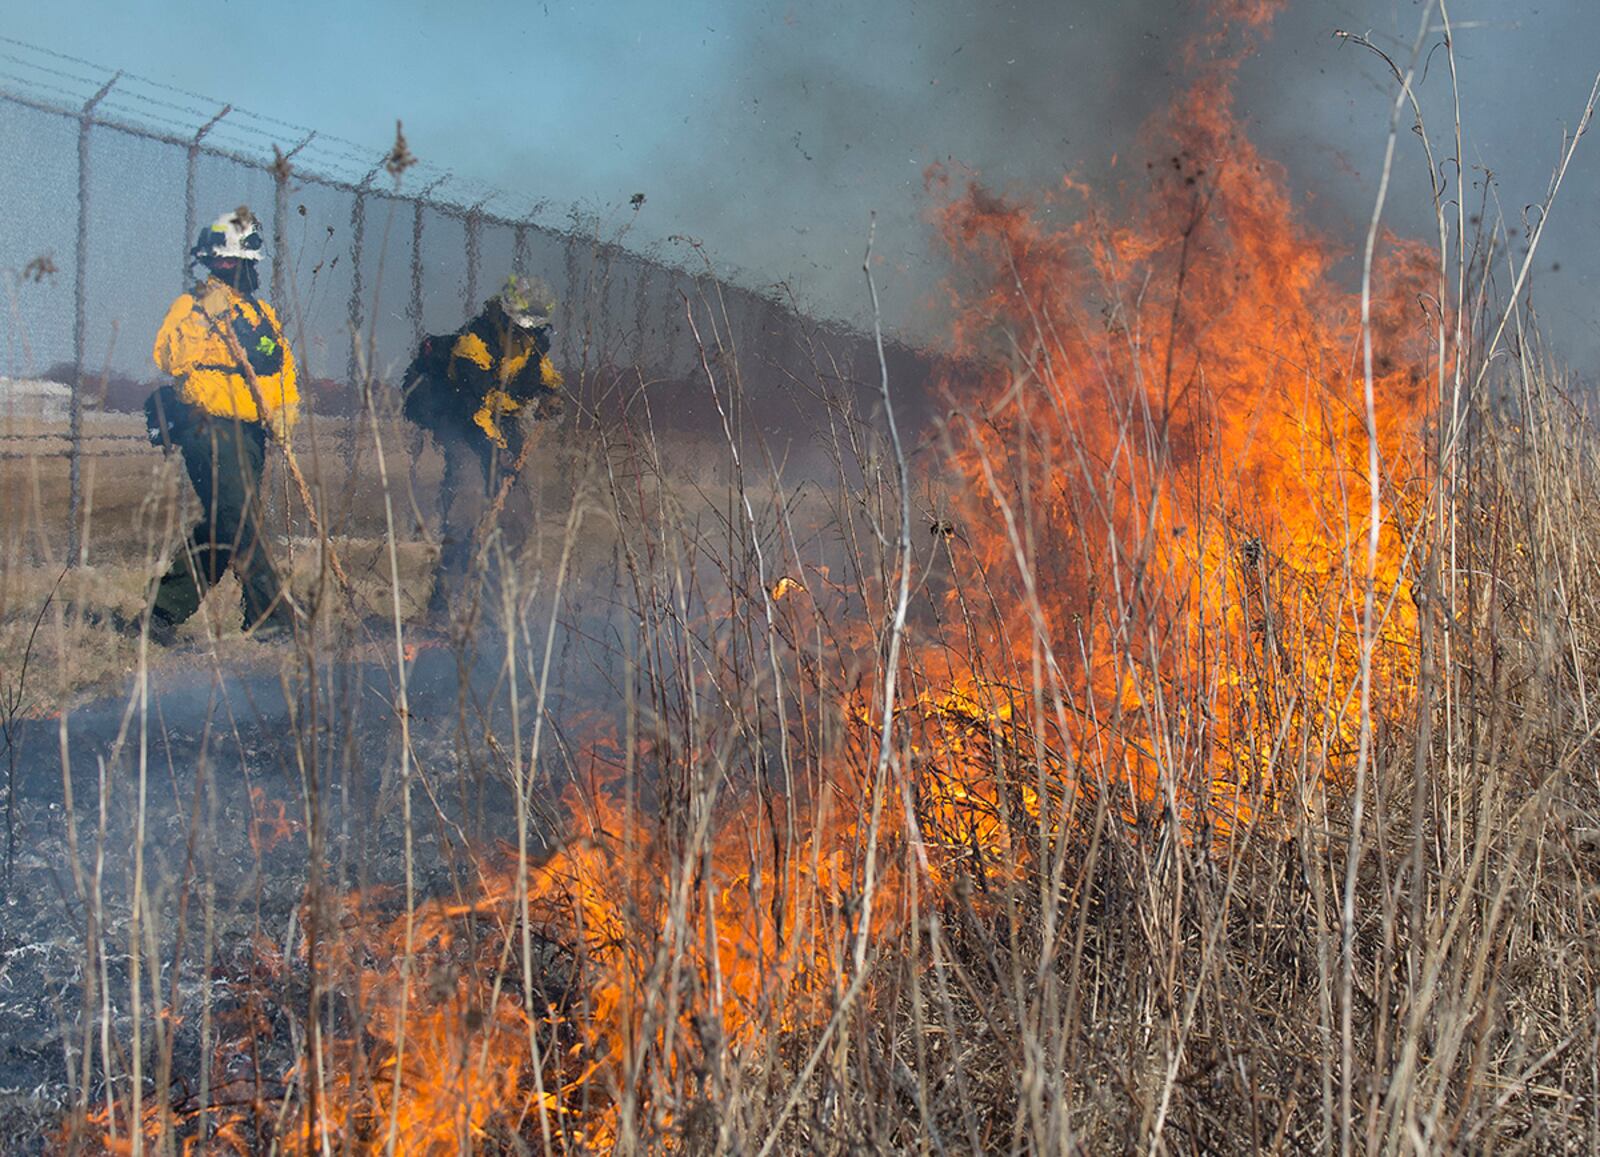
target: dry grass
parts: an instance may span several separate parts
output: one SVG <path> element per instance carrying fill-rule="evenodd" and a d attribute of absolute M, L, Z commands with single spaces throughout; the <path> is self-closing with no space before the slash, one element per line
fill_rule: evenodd
<path fill-rule="evenodd" d="M 550 617 L 582 618 L 593 664 L 624 675 L 615 700 L 591 703 L 587 734 L 558 719 L 556 747 L 535 699 L 495 726 L 491 771 L 522 809 L 499 839 L 525 838 L 529 859 L 483 850 L 443 877 L 421 844 L 380 862 L 401 891 L 362 903 L 366 966 L 331 947 L 357 934 L 332 916 L 352 902 L 290 870 L 290 897 L 330 909 L 315 1006 L 328 1056 L 381 1068 L 396 1046 L 370 1030 L 378 960 L 414 961 L 407 1002 L 417 1034 L 440 1016 L 475 1042 L 443 994 L 524 993 L 524 970 L 561 1010 L 558 1027 L 526 1036 L 514 1091 L 454 1145 L 499 1153 L 584 1147 L 586 1136 L 625 1151 L 923 1152 L 1300 1151 L 1337 1147 L 1343 1066 L 1351 1065 L 1354 1147 L 1367 1151 L 1581 1151 L 1597 1143 L 1600 821 L 1595 745 L 1597 444 L 1565 394 L 1530 372 L 1520 402 L 1472 421 L 1449 562 L 1418 569 L 1425 657 L 1409 707 L 1377 719 L 1354 903 L 1352 1050 L 1339 1045 L 1340 895 L 1352 851 L 1349 790 L 1321 793 L 1223 846 L 1194 838 L 1158 809 L 1134 820 L 1086 751 L 1071 774 L 1102 786 L 1049 824 L 1014 801 L 1021 786 L 1068 772 L 1040 749 L 1065 737 L 955 705 L 929 712 L 920 692 L 939 687 L 940 608 L 961 573 L 959 537 L 919 542 L 900 705 L 885 776 L 870 729 L 846 705 L 879 681 L 893 588 L 896 490 L 869 432 L 840 419 L 840 482 L 787 510 L 769 485 L 705 492 L 663 473 L 636 429 L 605 430 L 496 607 L 485 608 L 478 643 L 506 647 L 506 675 L 541 696 Z M 272 936 L 297 981 L 256 977 L 276 1051 L 265 1121 L 305 1113 L 309 1090 L 291 1060 L 319 1047 L 305 1020 L 306 931 Z M 381 1080 L 366 1094 L 329 1079 L 318 1112 L 332 1147 L 383 1148 Z M 1006 835 L 965 849 L 951 839 L 962 818 L 932 804 L 939 779 L 957 771 L 1002 785 L 985 806 Z M 160 1021 L 150 1021 L 142 1103 L 174 1106 L 173 1131 L 191 1131 L 195 1056 L 174 1056 L 184 1092 L 162 1085 Z M 448 795 L 457 772 L 419 740 L 414 781 L 387 787 L 390 839 L 434 826 L 420 814 L 398 827 L 397 800 Z M 434 897 L 471 899 L 495 877 L 507 888 L 478 909 L 480 949 L 443 951 Z M 540 1123 L 530 1081 L 560 1081 L 553 1044 L 600 1065 Z M 175 880 L 142 910 L 164 959 L 176 911 Z M 620 1022 L 593 1004 L 611 985 L 631 994 Z M 315 790 L 303 782 L 289 803 L 311 831 Z M 781 574 L 801 579 L 807 597 L 764 598 Z M 868 855 L 875 856 L 876 916 L 862 922 Z M 127 1098 L 126 1039 L 105 1067 Z M 364 1130 L 334 1125 L 349 1110 L 380 1113 Z M 972 608 L 965 638 L 1002 627 Z M 616 926 L 571 924 L 577 903 Z M 610 1052 L 618 1024 L 627 1025 L 629 1052 Z M 579 615 L 585 599 L 610 603 L 606 613 Z M 556 806 L 561 781 L 587 786 Z M 1022 698 L 1060 695 L 1047 680 Z M 554 836 L 562 854 L 533 853 Z"/>
<path fill-rule="evenodd" d="M 1128 477 L 1085 482 L 1091 447 L 993 421 L 994 398 L 953 393 L 940 454 L 909 459 L 817 346 L 818 450 L 833 474 L 792 485 L 740 415 L 750 367 L 724 346 L 714 287 L 689 309 L 722 429 L 670 454 L 654 431 L 648 387 L 613 421 L 578 415 L 551 440 L 516 549 L 495 547 L 479 603 L 456 609 L 448 664 L 413 652 L 430 548 L 412 513 L 435 480 L 411 469 L 405 431 L 375 414 L 305 454 L 359 600 L 342 602 L 302 541 L 299 585 L 324 611 L 295 645 L 265 652 L 285 707 L 252 727 L 220 685 L 248 664 L 242 644 L 197 637 L 177 661 L 208 669 L 212 696 L 182 724 L 150 683 L 176 677 L 175 660 L 103 640 L 54 602 L 36 642 L 41 706 L 132 675 L 70 766 L 22 810 L 21 910 L 4 950 L 21 977 L 30 943 L 78 971 L 39 972 L 61 1062 L 50 1088 L 64 1151 L 176 1153 L 197 1137 L 221 1152 L 830 1153 L 1594 1152 L 1600 1145 L 1600 702 L 1600 441 L 1571 391 L 1535 360 L 1502 357 L 1482 298 L 1441 362 L 1417 441 L 1417 489 L 1381 497 L 1407 548 L 1396 585 L 1377 593 L 1350 493 L 1323 573 L 1277 571 L 1273 600 L 1227 585 L 1247 629 L 1180 632 L 1182 575 L 1159 572 L 1160 552 L 1110 517 Z M 170 473 L 158 502 L 102 496 L 133 528 L 61 600 L 129 606 L 182 521 Z M 4 571 L 6 656 L 15 661 L 54 579 L 53 482 L 31 467 L 6 484 L 39 505 Z M 1207 747 L 1219 671 L 1297 705 Z M 1207 512 L 1238 538 L 1225 566 L 1264 570 L 1259 510 Z M 1282 643 L 1268 619 L 1313 585 L 1340 610 Z M 1367 593 L 1409 600 L 1418 612 L 1359 627 Z M 1360 699 L 1351 654 L 1403 673 Z M 1096 662 L 1133 674 L 1139 698 L 1095 687 Z M 1231 802 L 1210 798 L 1217 767 L 1247 760 Z M 1088 573 L 1095 588 L 1052 603 L 1051 586 Z M 1052 505 L 1038 479 L 1067 479 L 1071 501 Z"/>

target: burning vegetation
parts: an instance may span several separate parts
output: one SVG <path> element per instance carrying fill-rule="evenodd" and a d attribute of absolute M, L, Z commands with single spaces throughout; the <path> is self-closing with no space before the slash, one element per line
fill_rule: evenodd
<path fill-rule="evenodd" d="M 1593 450 L 1540 367 L 1522 362 L 1515 405 L 1488 406 L 1484 299 L 1445 295 L 1438 252 L 1383 236 L 1368 279 L 1296 220 L 1282 171 L 1255 151 L 1232 115 L 1230 62 L 1210 63 L 1142 142 L 1150 163 L 1122 209 L 1067 181 L 1072 226 L 949 170 L 929 174 L 958 273 L 945 419 L 915 458 L 842 406 L 829 435 L 837 486 L 800 504 L 755 475 L 729 438 L 734 485 L 705 518 L 676 488 L 642 421 L 595 428 L 595 470 L 576 486 L 558 563 L 486 612 L 510 675 L 548 683 L 550 624 L 583 584 L 571 560 L 600 525 L 613 548 L 621 629 L 600 643 L 624 670 L 615 709 L 557 723 L 540 695 L 493 744 L 517 838 L 460 855 L 452 886 L 423 894 L 412 877 L 351 893 L 322 884 L 316 800 L 254 799 L 248 838 L 258 858 L 301 842 L 312 854 L 311 880 L 288 940 L 260 937 L 213 976 L 204 1088 L 113 1079 L 62 1128 L 64 1152 L 1043 1152 L 1554 1148 L 1596 1141 L 1596 804 L 1587 688 L 1595 657 L 1581 614 L 1596 606 Z M 443 818 L 432 770 L 407 749 L 400 797 Z M 712 349 L 704 383 L 720 397 L 739 390 L 737 359 Z"/>
<path fill-rule="evenodd" d="M 1051 232 L 1031 210 L 935 172 L 933 180 L 950 194 L 940 220 L 954 250 L 973 269 L 981 298 L 963 304 L 963 343 L 985 362 L 1005 365 L 953 414 L 949 438 L 964 532 L 951 569 L 991 578 L 1004 644 L 959 649 L 947 679 L 967 701 L 1008 716 L 1039 663 L 1062 717 L 1032 722 L 1068 752 L 1099 748 L 1097 776 L 1126 789 L 1130 807 L 1166 809 L 1203 838 L 1226 839 L 1238 823 L 1303 807 L 1323 779 L 1349 780 L 1359 730 L 1364 600 L 1369 584 L 1376 604 L 1370 663 L 1380 708 L 1406 709 L 1416 660 L 1416 608 L 1402 587 L 1427 489 L 1424 440 L 1433 416 L 1429 377 L 1444 319 L 1428 313 L 1432 263 L 1424 247 L 1387 238 L 1372 300 L 1378 505 L 1369 505 L 1359 294 L 1340 283 L 1329 246 L 1296 224 L 1281 172 L 1257 153 L 1233 121 L 1226 73 L 1201 82 L 1176 103 L 1149 145 L 1149 191 L 1131 220 L 1111 220 L 1090 201 L 1077 226 Z M 1377 511 L 1376 547 L 1369 564 L 1366 547 Z M 1090 197 L 1069 181 L 1063 195 Z"/>

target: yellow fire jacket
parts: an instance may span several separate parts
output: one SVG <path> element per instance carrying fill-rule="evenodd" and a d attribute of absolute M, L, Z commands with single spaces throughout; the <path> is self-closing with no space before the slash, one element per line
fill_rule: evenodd
<path fill-rule="evenodd" d="M 234 351 L 222 334 L 231 334 L 255 371 L 256 383 L 268 413 L 264 419 L 270 424 L 288 426 L 294 423 L 299 399 L 294 358 L 273 308 L 263 300 L 245 297 L 214 278 L 175 299 L 160 329 L 152 352 L 157 367 L 179 380 L 182 399 L 211 414 L 253 422 L 263 421 Z"/>
<path fill-rule="evenodd" d="M 452 348 L 449 375 L 452 381 L 477 393 L 481 391 L 481 404 L 472 416 L 473 421 L 494 444 L 505 450 L 508 444 L 500 420 L 516 413 L 532 398 L 555 393 L 563 384 L 563 377 L 540 351 L 531 336 L 512 331 L 495 333 L 495 327 L 480 318 L 458 337 Z"/>

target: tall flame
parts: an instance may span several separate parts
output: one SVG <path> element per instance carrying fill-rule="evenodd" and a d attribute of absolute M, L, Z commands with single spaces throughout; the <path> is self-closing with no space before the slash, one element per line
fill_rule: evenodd
<path fill-rule="evenodd" d="M 1259 155 L 1234 121 L 1229 68 L 1219 68 L 1180 98 L 1150 141 L 1149 185 L 1133 214 L 1116 219 L 1090 205 L 1074 226 L 1053 229 L 1027 207 L 935 170 L 929 180 L 945 197 L 938 222 L 977 293 L 963 303 L 955 335 L 961 350 L 978 361 L 1009 363 L 975 394 L 958 383 L 953 462 L 968 485 L 954 489 L 970 560 L 957 574 L 1005 583 L 1010 655 L 981 654 L 990 671 L 966 673 L 975 685 L 1042 648 L 1061 675 L 1061 691 L 1081 724 L 1070 728 L 1081 751 L 1116 751 L 1098 771 L 1126 779 L 1136 799 L 1158 799 L 1226 830 L 1264 805 L 1277 807 L 1276 780 L 1305 774 L 1307 745 L 1317 746 L 1312 773 L 1338 777 L 1354 725 L 1370 487 L 1376 480 L 1383 514 L 1372 581 L 1383 625 L 1374 665 L 1381 694 L 1403 696 L 1409 683 L 1414 607 L 1402 585 L 1408 546 L 1405 529 L 1420 500 L 1422 435 L 1427 415 L 1425 324 L 1429 260 L 1424 248 L 1389 240 L 1374 278 L 1375 422 L 1380 477 L 1369 477 L 1359 291 L 1342 283 L 1328 245 L 1296 223 L 1282 170 Z M 1084 195 L 1068 180 L 1061 196 Z"/>

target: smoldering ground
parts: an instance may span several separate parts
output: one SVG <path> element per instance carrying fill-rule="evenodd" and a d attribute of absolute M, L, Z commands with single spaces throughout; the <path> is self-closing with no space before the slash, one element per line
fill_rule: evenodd
<path fill-rule="evenodd" d="M 321 848 L 317 876 L 337 894 L 403 887 L 410 862 L 413 885 L 422 896 L 459 894 L 474 888 L 475 856 L 514 836 L 514 696 L 530 717 L 540 700 L 525 668 L 509 670 L 502 638 L 487 630 L 472 648 L 433 647 L 414 654 L 402 699 L 393 662 L 350 656 L 306 663 L 278 648 L 213 665 L 202 654 L 157 657 L 146 684 L 16 728 L 10 833 L 14 838 L 0 921 L 0 1006 L 9 1026 L 0 1045 L 0 1087 L 7 1091 L 8 1137 L 40 1139 L 71 1103 L 88 1020 L 106 1014 L 114 1037 L 131 1042 L 137 1000 L 176 1022 L 174 1087 L 199 1088 L 201 1011 L 208 990 L 255 968 L 262 943 L 276 943 L 288 960 L 303 949 L 312 832 Z M 551 753 L 541 762 L 548 803 L 573 771 L 563 720 L 598 709 L 617 675 L 591 641 L 606 634 L 598 617 L 558 629 L 548 710 Z M 132 951 L 144 954 L 143 978 L 133 968 Z M 399 726 L 400 702 L 407 703 L 409 729 Z M 157 1056 L 149 1054 L 144 1072 L 154 1076 Z M 283 1076 L 263 1065 L 263 1080 Z"/>

